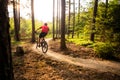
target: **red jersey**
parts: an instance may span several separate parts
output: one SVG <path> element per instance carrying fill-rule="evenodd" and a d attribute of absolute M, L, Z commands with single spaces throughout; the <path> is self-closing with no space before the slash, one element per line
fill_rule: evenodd
<path fill-rule="evenodd" d="M 48 26 L 44 26 L 46 25 L 42 26 L 41 25 L 42 32 L 48 33 L 49 29 Z"/>

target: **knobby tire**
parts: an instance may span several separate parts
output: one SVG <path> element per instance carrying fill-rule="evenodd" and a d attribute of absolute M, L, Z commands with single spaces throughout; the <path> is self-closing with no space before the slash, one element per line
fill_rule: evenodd
<path fill-rule="evenodd" d="M 42 52 L 45 53 L 48 51 L 48 45 L 46 41 L 43 41 L 42 44 Z"/>

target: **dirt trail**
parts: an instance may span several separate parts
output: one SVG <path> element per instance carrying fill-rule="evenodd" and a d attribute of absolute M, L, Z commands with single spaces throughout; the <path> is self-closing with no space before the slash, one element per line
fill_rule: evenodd
<path fill-rule="evenodd" d="M 81 66 L 91 69 L 93 69 L 104 72 L 109 72 L 114 73 L 120 75 L 120 63 L 118 62 L 104 60 L 102 61 L 90 59 L 75 58 L 68 56 L 64 55 L 54 52 L 50 50 L 47 50 L 49 51 L 45 54 L 43 55 L 47 56 L 51 56 L 50 57 L 59 61 L 63 61 L 67 63 L 72 64 L 79 66 Z M 42 53 L 43 54 L 41 50 L 42 49 L 36 49 L 36 48 L 35 44 L 32 48 L 35 52 L 36 50 L 36 53 L 41 54 Z"/>

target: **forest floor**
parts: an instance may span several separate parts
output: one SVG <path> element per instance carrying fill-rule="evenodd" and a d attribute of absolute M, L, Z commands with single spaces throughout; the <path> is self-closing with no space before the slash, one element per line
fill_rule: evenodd
<path fill-rule="evenodd" d="M 50 40 L 49 43 L 49 49 L 47 53 L 46 54 L 42 53 L 41 49 L 36 49 L 35 44 L 34 44 L 27 42 L 25 43 L 27 44 L 22 45 L 24 50 L 24 55 L 18 55 L 14 53 L 13 56 L 13 64 L 14 74 L 15 80 L 120 80 L 120 62 L 118 62 L 110 60 L 105 60 L 98 58 L 95 56 L 94 55 L 94 51 L 90 48 L 88 48 L 81 46 L 76 45 L 72 43 L 67 43 L 67 48 L 69 48 L 65 51 L 61 51 L 60 48 L 59 42 L 58 40 L 54 41 Z M 15 47 L 16 46 L 12 47 L 12 52 L 15 52 Z"/>

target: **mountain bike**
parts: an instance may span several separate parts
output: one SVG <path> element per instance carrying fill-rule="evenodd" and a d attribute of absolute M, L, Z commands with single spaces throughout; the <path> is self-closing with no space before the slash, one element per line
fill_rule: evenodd
<path fill-rule="evenodd" d="M 41 42 L 39 44 L 39 36 L 36 41 L 36 49 L 41 47 L 43 53 L 46 53 L 48 50 L 48 46 L 47 41 L 46 43 L 44 36 Z"/>

